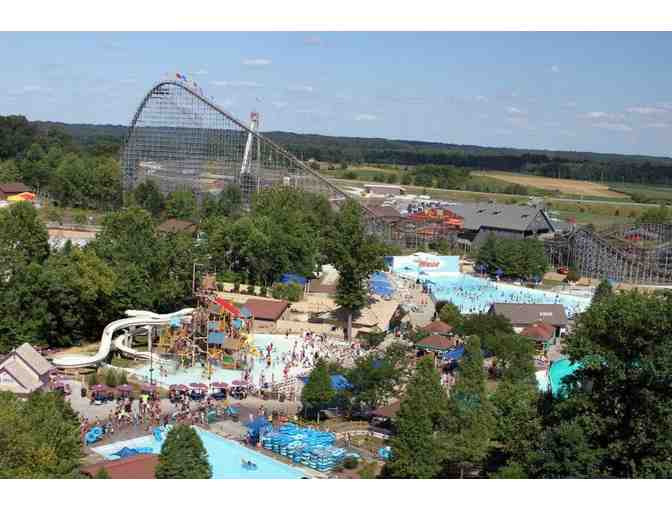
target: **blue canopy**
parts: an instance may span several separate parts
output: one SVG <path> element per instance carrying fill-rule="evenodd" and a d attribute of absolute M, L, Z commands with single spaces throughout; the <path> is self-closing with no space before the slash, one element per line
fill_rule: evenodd
<path fill-rule="evenodd" d="M 450 351 L 444 352 L 442 358 L 445 361 L 456 361 L 460 359 L 464 356 L 465 350 L 464 345 L 461 345 L 456 348 Z"/>
<path fill-rule="evenodd" d="M 351 388 L 353 386 L 349 382 L 343 375 L 339 374 L 334 374 L 336 375 L 331 375 L 331 381 L 332 389 L 337 390 L 343 390 Z"/>
<path fill-rule="evenodd" d="M 140 453 L 137 449 L 133 448 L 123 447 L 123 448 L 113 454 L 114 455 L 119 457 L 120 458 L 125 458 L 133 456 L 140 454 Z"/>
<path fill-rule="evenodd" d="M 254 436 L 258 436 L 262 433 L 268 431 L 273 428 L 271 424 L 264 416 L 258 416 L 253 420 L 247 423 L 247 427 L 250 434 Z"/>
<path fill-rule="evenodd" d="M 242 317 L 248 319 L 252 317 L 252 313 L 251 312 L 247 307 L 243 306 L 239 309 Z"/>
<path fill-rule="evenodd" d="M 331 379 L 331 383 L 332 389 L 339 391 L 339 390 L 343 390 L 351 388 L 353 386 L 349 382 L 343 375 L 340 374 L 330 375 Z M 302 381 L 304 384 L 308 382 L 309 376 L 301 376 L 297 378 Z"/>
<path fill-rule="evenodd" d="M 285 284 L 290 283 L 296 283 L 303 286 L 308 282 L 307 278 L 297 274 L 293 273 L 286 273 L 280 276 L 280 282 Z"/>

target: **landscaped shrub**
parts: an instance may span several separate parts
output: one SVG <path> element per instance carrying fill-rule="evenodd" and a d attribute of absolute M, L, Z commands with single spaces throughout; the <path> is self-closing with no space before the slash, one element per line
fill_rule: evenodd
<path fill-rule="evenodd" d="M 117 378 L 117 371 L 111 368 L 105 371 L 104 378 L 105 384 L 110 387 L 116 387 L 118 383 Z"/>
<path fill-rule="evenodd" d="M 346 457 L 343 463 L 343 467 L 347 469 L 356 469 L 359 463 L 359 460 L 355 457 L 349 456 L 347 457 Z"/>
<path fill-rule="evenodd" d="M 271 293 L 272 297 L 276 299 L 283 299 L 292 302 L 297 302 L 302 298 L 303 294 L 303 287 L 296 283 L 282 284 L 284 283 L 276 283 L 272 285 Z"/>
<path fill-rule="evenodd" d="M 98 384 L 98 374 L 95 370 L 87 376 L 87 383 L 89 386 L 93 386 L 97 384 Z"/>

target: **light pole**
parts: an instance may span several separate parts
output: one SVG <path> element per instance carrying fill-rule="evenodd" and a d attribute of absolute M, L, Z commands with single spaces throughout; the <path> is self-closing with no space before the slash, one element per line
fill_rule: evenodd
<path fill-rule="evenodd" d="M 150 357 L 150 370 L 149 368 L 150 375 L 149 382 L 151 386 L 153 383 L 153 363 L 152 342 L 152 337 L 151 339 L 152 332 L 152 328 L 151 326 L 147 328 L 148 334 L 149 351 Z"/>

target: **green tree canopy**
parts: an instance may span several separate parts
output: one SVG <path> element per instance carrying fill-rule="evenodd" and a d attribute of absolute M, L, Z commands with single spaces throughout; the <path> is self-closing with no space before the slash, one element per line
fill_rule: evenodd
<path fill-rule="evenodd" d="M 348 312 L 347 339 L 352 337 L 352 316 L 368 304 L 368 293 L 364 282 L 373 272 L 384 268 L 384 246 L 365 231 L 362 208 L 355 202 L 349 199 L 343 206 L 337 218 L 333 229 L 326 242 L 328 257 L 339 272 L 339 277 L 335 301 Z"/>
<path fill-rule="evenodd" d="M 494 434 L 495 422 L 492 405 L 486 394 L 485 377 L 480 341 L 477 336 L 471 336 L 465 344 L 465 354 L 460 364 L 456 382 L 450 392 L 449 411 L 446 416 L 445 432 L 443 436 L 445 442 L 447 466 L 450 470 L 454 466 L 459 470 L 460 478 L 464 476 L 465 469 L 472 468 L 479 468 L 488 454 L 491 446 L 491 441 Z"/>
<path fill-rule="evenodd" d="M 448 398 L 441 384 L 439 375 L 430 356 L 425 356 L 418 364 L 406 387 L 406 392 L 402 399 L 400 409 L 394 420 L 397 433 L 391 440 L 392 458 L 386 465 L 386 474 L 393 478 L 433 478 L 441 472 L 444 458 L 444 449 L 439 433 L 448 408 Z"/>
<path fill-rule="evenodd" d="M 168 195 L 165 206 L 166 214 L 169 218 L 174 218 L 182 220 L 194 220 L 197 215 L 197 207 L 196 198 L 193 192 L 187 189 L 181 189 L 172 192 Z"/>
<path fill-rule="evenodd" d="M 443 302 L 439 312 L 439 319 L 444 322 L 448 324 L 454 328 L 458 328 L 462 322 L 462 315 L 458 307 L 454 304 L 450 302 Z"/>
<path fill-rule="evenodd" d="M 669 390 L 672 377 L 672 298 L 668 295 L 644 295 L 633 292 L 619 294 L 592 305 L 578 320 L 575 331 L 566 341 L 566 351 L 571 359 L 581 362 L 581 368 L 574 373 L 576 383 L 571 385 L 567 401 L 557 406 L 562 412 L 562 422 L 573 421 L 584 428 L 583 435 L 595 451 L 603 452 L 600 462 L 601 470 L 611 476 L 629 478 L 656 477 L 669 477 L 672 473 L 672 438 L 669 433 L 672 423 L 672 405 Z"/>
<path fill-rule="evenodd" d="M 595 291 L 592 301 L 592 303 L 597 303 L 603 300 L 608 299 L 613 296 L 614 292 L 611 284 L 607 278 L 601 280 Z"/>
<path fill-rule="evenodd" d="M 208 454 L 199 436 L 191 426 L 179 424 L 175 426 L 168 432 L 160 454 L 155 474 L 157 479 L 208 479 L 212 477 L 212 469 L 208 459 Z"/>
<path fill-rule="evenodd" d="M 310 373 L 308 380 L 303 389 L 301 397 L 304 415 L 309 416 L 319 416 L 320 411 L 326 407 L 335 397 L 335 392 L 332 387 L 331 380 L 327 364 L 323 359 L 319 359 Z"/>
<path fill-rule="evenodd" d="M 79 420 L 69 404 L 57 393 L 35 392 L 26 400 L 21 400 L 10 392 L 0 392 L 0 474 L 0 478 L 79 478 L 81 447 L 79 432 Z"/>

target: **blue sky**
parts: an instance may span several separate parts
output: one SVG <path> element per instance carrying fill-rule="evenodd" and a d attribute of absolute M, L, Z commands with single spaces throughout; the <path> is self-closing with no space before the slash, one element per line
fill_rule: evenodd
<path fill-rule="evenodd" d="M 272 33 L 103 33 L 0 33 L 0 60 L 3 70 L 0 85 L 0 114 L 25 114 L 29 119 L 70 122 L 127 124 L 147 89 L 165 73 L 181 72 L 196 80 L 210 97 L 239 118 L 246 119 L 253 108 L 262 112 L 262 129 L 346 136 L 378 137 L 495 146 L 644 154 L 671 156 L 672 112 L 672 33 L 413 33 L 353 32 L 327 33 L 276 32 Z"/>

